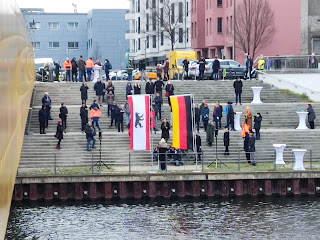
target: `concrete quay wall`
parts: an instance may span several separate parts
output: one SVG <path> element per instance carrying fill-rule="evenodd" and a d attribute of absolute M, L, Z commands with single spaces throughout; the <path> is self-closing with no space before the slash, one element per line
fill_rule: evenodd
<path fill-rule="evenodd" d="M 254 173 L 243 173 L 187 174 L 121 175 L 95 176 L 76 176 L 42 177 L 17 177 L 13 195 L 13 201 L 21 201 L 28 200 L 32 201 L 41 200 L 50 200 L 59 199 L 63 200 L 72 199 L 76 200 L 91 199 L 111 199 L 115 198 L 120 199 L 134 198 L 139 199 L 144 197 L 149 198 L 163 197 L 167 198 L 174 197 L 195 197 L 206 196 L 210 197 L 219 196 L 237 196 L 252 195 L 250 196 L 264 195 L 268 196 L 275 195 L 294 195 L 307 194 L 311 195 L 320 194 L 320 172 L 315 171 L 313 172 L 292 172 L 270 173 L 266 172 Z"/>

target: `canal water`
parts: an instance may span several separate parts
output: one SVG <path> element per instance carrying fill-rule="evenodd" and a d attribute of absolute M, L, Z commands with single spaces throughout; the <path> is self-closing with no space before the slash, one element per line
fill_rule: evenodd
<path fill-rule="evenodd" d="M 35 205 L 25 204 L 12 206 L 7 232 L 6 239 L 37 239 L 41 240 L 56 239 L 60 240 L 69 239 L 78 240 L 82 239 L 89 240 L 94 239 L 137 240 L 146 239 L 165 240 L 172 239 L 177 240 L 192 239 L 255 239 L 259 240 L 268 239 L 272 240 L 283 239 L 315 240 L 320 238 L 320 199 L 314 198 L 243 198 L 239 199 L 223 199 L 219 200 L 205 199 L 178 201 L 153 201 L 124 203 L 100 202 L 94 202 L 50 203 L 39 203 Z"/>

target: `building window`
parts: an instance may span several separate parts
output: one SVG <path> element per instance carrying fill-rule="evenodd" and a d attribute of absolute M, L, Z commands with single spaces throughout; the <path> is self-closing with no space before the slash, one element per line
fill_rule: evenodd
<path fill-rule="evenodd" d="M 233 18 L 234 17 L 230 16 L 230 31 L 231 35 L 233 31 Z"/>
<path fill-rule="evenodd" d="M 138 34 L 140 34 L 140 17 L 138 17 Z"/>
<path fill-rule="evenodd" d="M 140 13 L 140 0 L 138 0 L 137 8 L 137 12 Z"/>
<path fill-rule="evenodd" d="M 187 3 L 186 8 L 186 16 L 189 16 L 189 3 L 187 1 L 186 5 Z"/>
<path fill-rule="evenodd" d="M 194 34 L 194 38 L 198 37 L 197 36 L 197 23 L 195 21 L 195 27 Z"/>
<path fill-rule="evenodd" d="M 175 7 L 173 6 L 175 6 L 173 2 L 171 5 L 171 23 L 173 24 L 175 21 Z"/>
<path fill-rule="evenodd" d="M 210 18 L 210 23 L 209 27 L 210 35 L 212 35 L 212 18 Z"/>
<path fill-rule="evenodd" d="M 227 19 L 227 25 L 226 34 L 230 33 L 229 32 L 229 18 L 227 16 L 226 21 Z"/>
<path fill-rule="evenodd" d="M 226 0 L 226 7 L 228 7 L 228 0 Z"/>
<path fill-rule="evenodd" d="M 79 26 L 78 22 L 68 22 L 67 26 L 68 30 L 76 30 L 80 27 Z"/>
<path fill-rule="evenodd" d="M 218 7 L 222 7 L 222 0 L 217 0 L 217 5 Z"/>
<path fill-rule="evenodd" d="M 160 11 L 160 26 L 163 27 L 163 8 L 161 8 Z"/>
<path fill-rule="evenodd" d="M 146 9 L 150 8 L 149 7 L 149 0 L 146 0 Z"/>
<path fill-rule="evenodd" d="M 205 0 L 205 8 L 208 9 L 208 0 Z"/>
<path fill-rule="evenodd" d="M 146 39 L 146 47 L 148 50 L 149 46 L 149 36 L 147 36 Z"/>
<path fill-rule="evenodd" d="M 68 42 L 68 49 L 79 49 L 79 42 Z M 91 44 L 92 46 L 92 41 Z"/>
<path fill-rule="evenodd" d="M 58 22 L 48 22 L 48 29 L 51 30 L 56 30 L 60 29 L 60 23 Z"/>
<path fill-rule="evenodd" d="M 146 17 L 146 31 L 149 31 L 149 15 L 147 12 Z"/>
<path fill-rule="evenodd" d="M 186 41 L 189 42 L 189 28 L 187 28 L 187 32 L 186 37 L 187 38 Z"/>
<path fill-rule="evenodd" d="M 179 43 L 182 43 L 183 41 L 183 28 L 179 28 Z"/>
<path fill-rule="evenodd" d="M 179 2 L 179 23 L 183 23 L 183 3 L 181 2 Z"/>
<path fill-rule="evenodd" d="M 139 37 L 138 42 L 138 50 L 142 49 L 141 48 L 141 41 Z"/>
<path fill-rule="evenodd" d="M 152 16 L 152 27 L 155 32 L 156 29 L 156 16 L 154 13 Z"/>
<path fill-rule="evenodd" d="M 35 30 L 39 30 L 40 28 L 40 22 L 29 22 L 29 29 Z"/>
<path fill-rule="evenodd" d="M 59 49 L 59 42 L 49 42 L 49 49 Z"/>
<path fill-rule="evenodd" d="M 32 42 L 32 47 L 36 50 L 40 49 L 40 42 Z"/>
<path fill-rule="evenodd" d="M 217 25 L 218 27 L 217 32 L 218 30 L 218 34 L 222 34 L 222 18 L 218 18 L 218 25 Z"/>
<path fill-rule="evenodd" d="M 160 37 L 160 43 L 162 47 L 164 44 L 164 34 L 165 33 L 161 32 Z"/>
<path fill-rule="evenodd" d="M 154 35 L 152 36 L 153 40 L 153 48 L 156 48 L 156 35 Z"/>
<path fill-rule="evenodd" d="M 154 0 L 152 0 L 152 8 L 156 8 L 156 1 Z"/>
<path fill-rule="evenodd" d="M 234 0 L 230 0 L 230 6 L 232 6 L 232 1 Z"/>

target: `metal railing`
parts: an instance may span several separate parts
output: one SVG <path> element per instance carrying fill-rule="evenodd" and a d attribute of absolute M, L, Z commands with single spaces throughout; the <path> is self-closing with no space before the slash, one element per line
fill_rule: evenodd
<path fill-rule="evenodd" d="M 297 70 L 306 69 L 310 70 L 315 69 L 313 70 L 318 70 L 320 69 L 320 65 L 319 59 L 320 61 L 320 56 L 318 55 L 303 55 L 301 56 L 268 56 L 264 57 L 265 61 L 265 70 Z"/>

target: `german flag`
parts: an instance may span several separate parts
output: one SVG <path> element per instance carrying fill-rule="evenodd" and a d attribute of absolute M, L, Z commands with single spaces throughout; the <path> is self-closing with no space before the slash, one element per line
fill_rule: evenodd
<path fill-rule="evenodd" d="M 177 149 L 188 150 L 188 149 L 193 150 L 193 124 L 192 103 L 192 99 L 191 95 L 182 95 L 178 96 L 170 96 L 172 110 L 173 120 L 173 139 L 172 146 Z"/>

